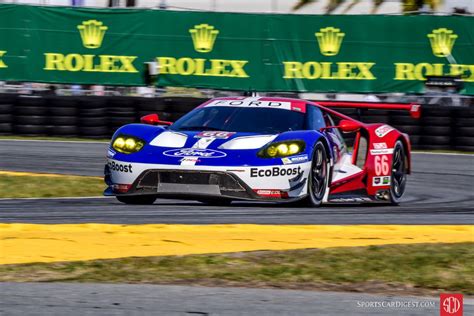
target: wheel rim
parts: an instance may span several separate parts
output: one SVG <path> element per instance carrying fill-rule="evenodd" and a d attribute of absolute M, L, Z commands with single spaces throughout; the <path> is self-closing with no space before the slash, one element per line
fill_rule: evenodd
<path fill-rule="evenodd" d="M 322 199 L 325 192 L 326 179 L 327 175 L 327 169 L 325 153 L 322 147 L 319 145 L 315 152 L 314 159 L 312 167 L 312 177 L 311 188 L 314 195 L 318 200 Z"/>
<path fill-rule="evenodd" d="M 400 146 L 396 146 L 393 157 L 392 176 L 392 191 L 395 197 L 399 198 L 403 195 L 406 181 L 405 164 L 405 159 L 404 155 L 403 150 Z"/>

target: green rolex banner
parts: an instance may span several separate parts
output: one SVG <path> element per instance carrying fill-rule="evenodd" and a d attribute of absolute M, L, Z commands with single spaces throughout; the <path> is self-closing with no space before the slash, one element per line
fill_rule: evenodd
<path fill-rule="evenodd" d="M 248 14 L 129 9 L 95 9 L 1 4 L 0 9 L 0 80 L 63 83 L 120 85 L 143 85 L 144 62 L 157 62 L 159 72 L 158 84 L 164 86 L 183 86 L 224 89 L 270 91 L 377 92 L 421 92 L 427 75 L 451 75 L 461 77 L 464 82 L 464 93 L 474 95 L 474 17 L 448 16 L 382 16 L 368 15 L 346 16 Z"/>

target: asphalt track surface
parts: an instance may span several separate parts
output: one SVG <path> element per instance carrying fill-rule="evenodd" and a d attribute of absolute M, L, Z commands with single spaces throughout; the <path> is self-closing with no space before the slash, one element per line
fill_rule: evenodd
<path fill-rule="evenodd" d="M 250 203 L 246 202 L 233 203 L 231 207 L 221 207 L 207 206 L 198 202 L 190 201 L 158 199 L 152 206 L 129 206 L 120 203 L 113 198 L 47 199 L 0 199 L 0 223 L 22 222 L 31 223 L 124 223 L 132 224 L 149 223 L 178 223 L 201 224 L 234 223 L 279 224 L 474 224 L 474 155 L 413 153 L 413 173 L 409 178 L 405 197 L 400 206 L 357 205 L 329 205 L 319 208 L 296 208 L 281 204 Z M 58 173 L 95 176 L 102 176 L 107 144 L 102 143 L 27 141 L 0 140 L 0 170 Z"/>
<path fill-rule="evenodd" d="M 126 206 L 111 198 L 47 199 L 0 199 L 0 223 L 24 222 L 29 223 L 192 223 L 196 224 L 219 223 L 294 224 L 474 224 L 474 191 L 472 187 L 474 176 L 474 155 L 420 154 L 413 155 L 413 174 L 409 178 L 407 193 L 403 202 L 399 207 L 387 207 L 363 205 L 327 206 L 318 209 L 304 208 L 293 208 L 281 205 L 250 203 L 236 203 L 229 207 L 210 207 L 197 202 L 173 200 L 159 200 L 152 206 Z M 287 290 L 193 287 L 187 286 L 87 284 L 42 283 L 0 283 L 0 314 L 13 315 L 233 315 L 434 315 L 439 313 L 439 298 L 400 297 L 396 296 Z M 44 142 L 36 141 L 0 141 L 0 170 L 22 171 L 102 176 L 107 144 L 97 143 Z M 369 307 L 368 303 L 400 303 L 407 307 Z M 465 299 L 464 309 L 465 315 L 474 313 L 474 301 Z M 432 304 L 417 308 L 412 305 L 428 303 Z"/>
<path fill-rule="evenodd" d="M 71 316 L 94 315 L 259 315 L 349 315 L 357 316 L 368 315 L 411 315 L 415 316 L 439 314 L 439 297 L 411 297 L 363 294 L 359 293 L 341 293 L 291 290 L 193 287 L 162 285 L 120 285 L 98 284 L 30 283 L 0 283 L 0 290 L 2 297 L 0 304 L 0 315 L 67 315 Z M 464 315 L 472 315 L 474 311 L 474 300 L 464 298 Z"/>

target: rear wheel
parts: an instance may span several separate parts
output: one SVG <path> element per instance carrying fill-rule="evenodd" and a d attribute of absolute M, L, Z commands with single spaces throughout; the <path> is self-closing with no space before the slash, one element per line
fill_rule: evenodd
<path fill-rule="evenodd" d="M 125 204 L 138 205 L 150 205 L 154 203 L 156 199 L 156 197 L 152 195 L 143 195 L 139 196 L 116 196 L 117 200 Z"/>
<path fill-rule="evenodd" d="M 325 196 L 328 187 L 329 173 L 329 160 L 327 151 L 323 144 L 319 141 L 314 147 L 312 163 L 308 181 L 308 195 L 305 201 L 307 205 L 315 207 L 320 206 Z"/>
<path fill-rule="evenodd" d="M 390 190 L 390 202 L 394 205 L 398 205 L 404 193 L 406 185 L 407 173 L 407 159 L 404 147 L 401 141 L 397 141 L 394 148 L 392 163 L 391 183 Z"/>

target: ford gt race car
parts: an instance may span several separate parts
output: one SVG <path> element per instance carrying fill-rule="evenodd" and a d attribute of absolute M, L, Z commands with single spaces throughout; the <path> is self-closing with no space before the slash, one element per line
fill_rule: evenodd
<path fill-rule="evenodd" d="M 295 202 L 317 207 L 326 202 L 380 202 L 390 204 L 398 204 L 405 191 L 407 175 L 410 171 L 410 142 L 408 136 L 386 124 L 366 124 L 339 113 L 334 108 L 339 106 L 372 109 L 408 110 L 413 117 L 419 117 L 420 110 L 417 104 L 402 104 L 313 102 L 296 99 L 257 97 L 212 98 L 173 123 L 160 120 L 157 114 L 150 114 L 141 119 L 142 124 L 129 124 L 118 129 L 113 136 L 107 156 L 105 171 L 105 181 L 108 187 L 103 194 L 115 196 L 120 201 L 127 204 L 152 204 L 157 197 L 193 199 L 209 204 L 224 205 L 236 200 Z M 349 150 L 343 137 L 343 133 L 352 133 L 355 137 L 353 148 Z"/>

